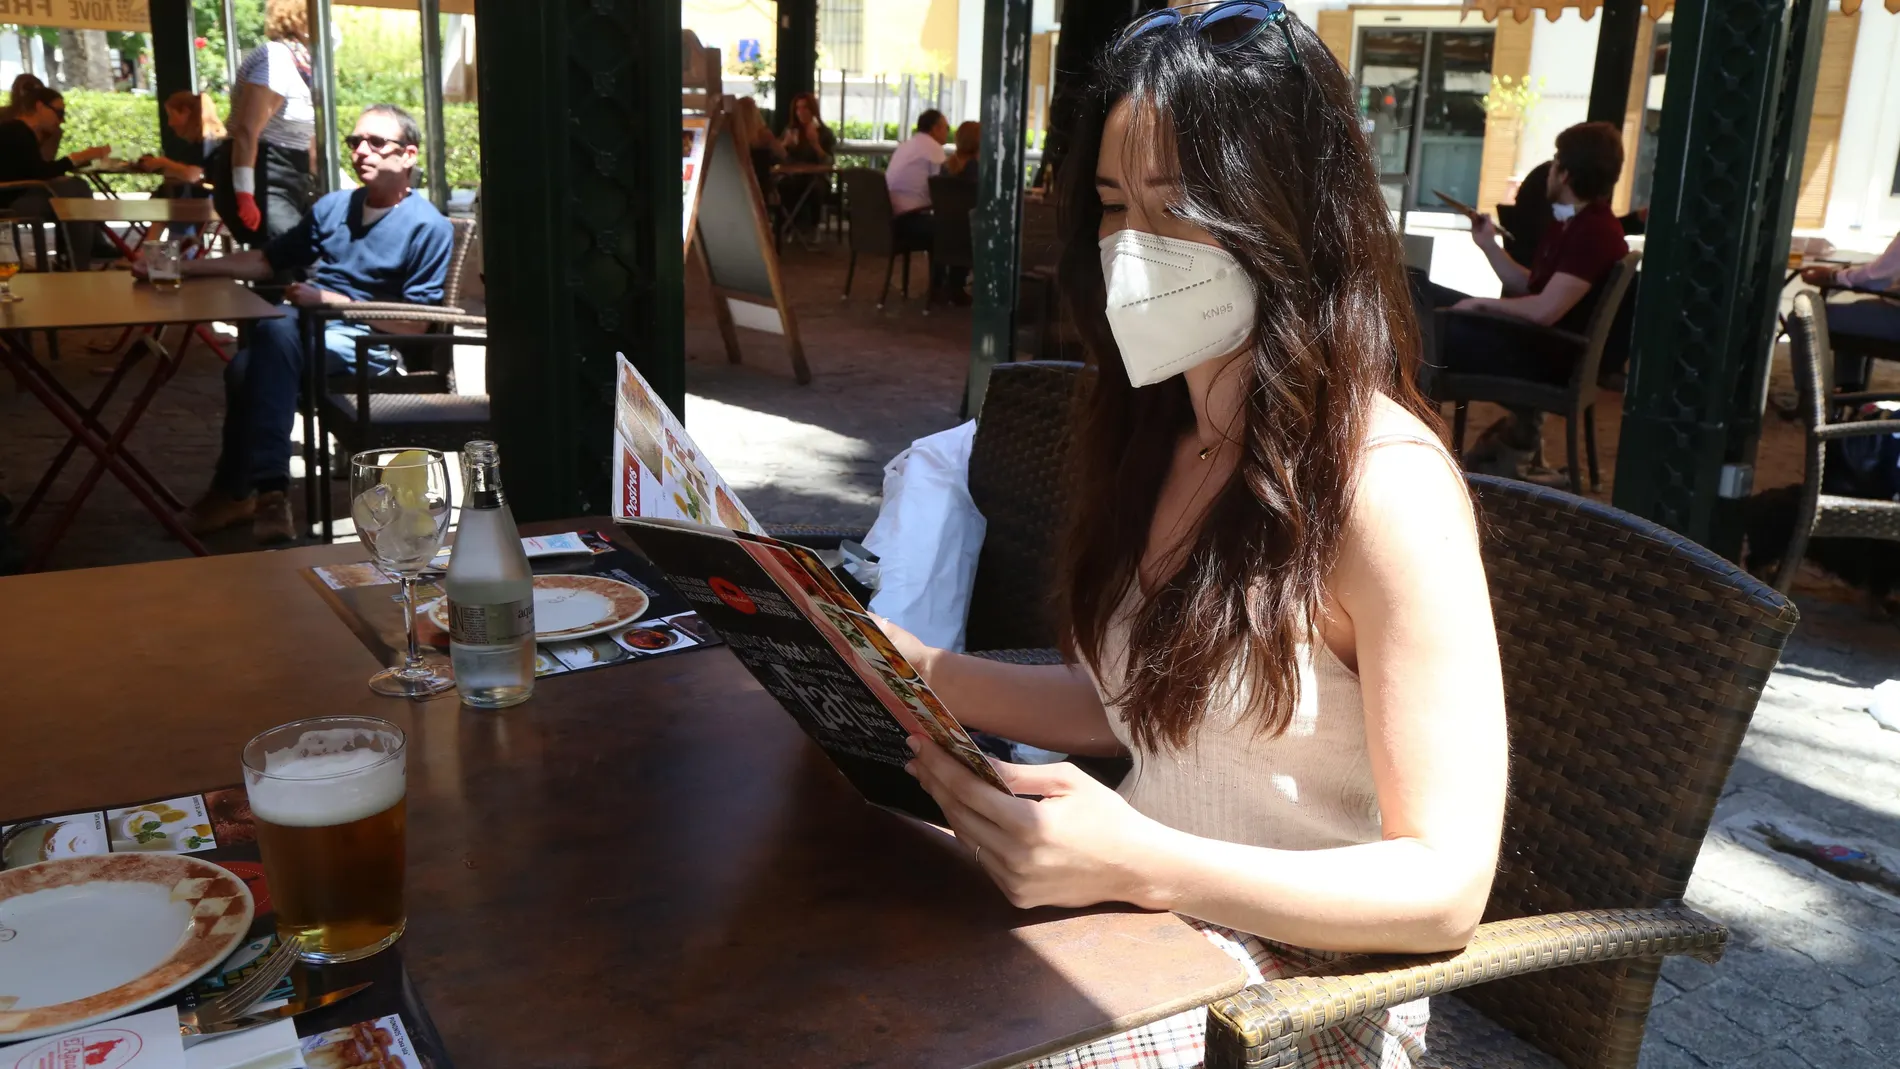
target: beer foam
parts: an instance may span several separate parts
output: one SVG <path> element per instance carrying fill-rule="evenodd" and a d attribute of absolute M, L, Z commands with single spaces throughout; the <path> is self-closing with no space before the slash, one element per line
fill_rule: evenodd
<path fill-rule="evenodd" d="M 402 760 L 390 760 L 388 754 L 364 748 L 344 750 L 330 748 L 361 736 L 355 731 L 307 732 L 294 746 L 265 754 L 265 776 L 246 786 L 254 815 L 279 826 L 323 827 L 348 823 L 385 811 L 404 797 L 406 779 Z"/>

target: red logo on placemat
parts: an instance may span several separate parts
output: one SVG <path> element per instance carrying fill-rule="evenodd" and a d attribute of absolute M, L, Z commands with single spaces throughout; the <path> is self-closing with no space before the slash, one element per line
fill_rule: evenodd
<path fill-rule="evenodd" d="M 56 1038 L 27 1051 L 21 1059 L 13 1064 L 14 1069 L 119 1069 L 132 1063 L 142 1048 L 142 1041 L 137 1033 L 125 1029 L 108 1027 L 89 1030 Z"/>
<path fill-rule="evenodd" d="M 754 615 L 758 613 L 758 607 L 742 589 L 728 580 L 713 576 L 708 582 L 711 589 L 728 607 L 747 615 Z"/>
<path fill-rule="evenodd" d="M 219 861 L 214 862 L 240 878 L 251 892 L 254 900 L 254 916 L 263 916 L 272 912 L 272 904 L 263 866 L 257 862 L 237 861 Z"/>

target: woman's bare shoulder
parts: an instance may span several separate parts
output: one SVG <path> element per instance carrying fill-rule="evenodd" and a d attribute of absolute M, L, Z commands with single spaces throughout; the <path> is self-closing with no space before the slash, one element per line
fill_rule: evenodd
<path fill-rule="evenodd" d="M 1370 417 L 1352 514 L 1352 526 L 1361 534 L 1386 534 L 1425 528 L 1468 527 L 1471 521 L 1470 505 L 1461 470 L 1435 429 L 1382 393 Z"/>

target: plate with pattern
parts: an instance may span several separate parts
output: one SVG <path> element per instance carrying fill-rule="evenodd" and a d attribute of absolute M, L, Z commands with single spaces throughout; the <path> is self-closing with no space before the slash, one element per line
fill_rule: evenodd
<path fill-rule="evenodd" d="M 642 589 L 629 583 L 607 577 L 587 574 L 549 574 L 533 576 L 533 591 L 537 643 L 569 641 L 607 633 L 637 622 L 648 610 L 651 601 Z M 424 611 L 429 619 L 446 634 L 450 631 L 449 605 L 446 597 L 427 606 Z"/>
<path fill-rule="evenodd" d="M 245 939 L 255 911 L 251 894 L 241 878 L 214 864 L 186 855 L 151 853 L 123 853 L 54 860 L 0 872 L 0 1044 L 82 1027 L 116 1017 L 175 993 L 217 967 Z"/>

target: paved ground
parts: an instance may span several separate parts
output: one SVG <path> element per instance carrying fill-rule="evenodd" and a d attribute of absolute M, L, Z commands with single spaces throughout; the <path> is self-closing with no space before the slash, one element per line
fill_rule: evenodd
<path fill-rule="evenodd" d="M 1900 1060 L 1900 1035 L 1883 1020 L 1900 1007 L 1900 897 L 1837 877 L 1769 846 L 1757 825 L 1772 825 L 1790 837 L 1860 849 L 1900 872 L 1900 734 L 1883 731 L 1860 709 L 1872 684 L 1900 674 L 1900 626 L 1873 613 L 1860 593 L 1810 567 L 1796 588 L 1804 619 L 1759 709 L 1694 876 L 1689 902 L 1734 927 L 1735 947 L 1719 967 L 1678 960 L 1666 968 L 1643 1057 L 1645 1069 L 1711 1066 L 1887 1067 Z M 944 309 L 925 317 L 918 302 L 873 308 L 875 268 L 863 264 L 852 301 L 839 302 L 843 263 L 833 249 L 788 253 L 786 267 L 815 380 L 796 387 L 776 338 L 745 332 L 745 363 L 729 365 L 702 295 L 690 298 L 688 422 L 702 446 L 762 518 L 783 522 L 867 522 L 875 516 L 883 462 L 914 438 L 955 423 L 967 356 L 968 313 Z M 221 401 L 220 365 L 201 348 L 159 398 L 134 441 L 142 456 L 183 496 L 202 490 L 215 453 Z M 52 561 L 55 567 L 82 567 L 183 555 L 109 478 L 95 493 Z M 0 381 L 0 490 L 21 501 L 64 437 L 50 418 L 8 381 Z M 1757 484 L 1766 488 L 1799 480 L 1793 425 L 1771 419 Z M 68 337 L 59 374 L 72 389 L 91 397 L 104 357 L 86 351 L 83 337 Z M 1619 401 L 1612 394 L 1599 418 L 1604 464 L 1613 471 Z M 233 531 L 213 543 L 218 551 L 249 550 L 247 534 Z M 1559 421 L 1552 420 L 1549 456 L 1562 457 Z M 1782 401 L 1791 395 L 1783 369 L 1772 391 Z M 77 478 L 74 472 L 52 498 L 56 508 Z M 44 515 L 27 526 L 29 538 L 44 530 Z"/>

